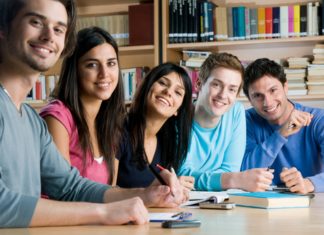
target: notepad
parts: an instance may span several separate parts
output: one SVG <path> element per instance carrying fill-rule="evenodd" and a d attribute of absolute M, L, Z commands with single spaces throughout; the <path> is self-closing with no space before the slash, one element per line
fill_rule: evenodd
<path fill-rule="evenodd" d="M 149 213 L 149 221 L 152 222 L 161 222 L 169 220 L 181 220 L 186 219 L 192 216 L 192 213 L 188 212 L 179 212 L 181 213 L 173 212 L 168 212 L 164 213 Z"/>
<path fill-rule="evenodd" d="M 190 191 L 189 196 L 189 200 L 181 205 L 181 207 L 196 206 L 198 207 L 200 202 L 212 201 L 215 203 L 219 203 L 224 201 L 224 200 L 228 199 L 229 196 L 228 195 L 225 191 L 220 192 L 204 191 Z"/>
<path fill-rule="evenodd" d="M 234 203 L 238 206 L 252 207 L 259 208 L 271 209 L 280 208 L 302 208 L 309 207 L 310 202 L 310 198 L 307 196 L 299 195 L 291 193 L 287 193 L 269 192 L 247 192 L 245 193 L 241 193 L 229 194 L 229 200 Z"/>

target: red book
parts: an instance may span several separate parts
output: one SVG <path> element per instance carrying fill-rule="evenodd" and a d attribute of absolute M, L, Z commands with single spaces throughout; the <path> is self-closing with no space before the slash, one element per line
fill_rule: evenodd
<path fill-rule="evenodd" d="M 36 100 L 41 100 L 42 98 L 42 86 L 41 81 L 37 80 L 35 86 L 36 97 L 35 95 Z"/>
<path fill-rule="evenodd" d="M 266 7 L 265 10 L 265 24 L 266 38 L 272 38 L 273 30 L 273 20 L 272 11 L 272 7 Z"/>
<path fill-rule="evenodd" d="M 153 45 L 154 43 L 154 10 L 153 3 L 144 3 L 142 4 L 134 5 L 130 5 L 129 8 L 129 45 L 133 46 L 134 45 Z"/>

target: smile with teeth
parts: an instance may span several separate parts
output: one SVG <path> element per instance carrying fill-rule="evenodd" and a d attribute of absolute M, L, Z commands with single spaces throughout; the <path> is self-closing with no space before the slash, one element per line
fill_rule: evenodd
<path fill-rule="evenodd" d="M 38 51 L 42 53 L 47 53 L 48 54 L 54 52 L 51 50 L 43 47 L 32 45 L 33 48 Z"/>
<path fill-rule="evenodd" d="M 157 97 L 157 101 L 158 100 L 168 106 L 171 106 L 169 102 L 165 99 L 162 97 Z"/>
<path fill-rule="evenodd" d="M 96 85 L 100 88 L 108 88 L 109 87 L 109 83 L 107 82 L 103 82 L 99 83 L 96 83 Z"/>
<path fill-rule="evenodd" d="M 264 112 L 271 113 L 269 112 L 273 112 L 277 109 L 278 105 L 274 106 L 268 108 L 264 108 Z"/>
<path fill-rule="evenodd" d="M 213 103 L 219 106 L 224 106 L 227 104 L 218 100 L 213 100 Z"/>

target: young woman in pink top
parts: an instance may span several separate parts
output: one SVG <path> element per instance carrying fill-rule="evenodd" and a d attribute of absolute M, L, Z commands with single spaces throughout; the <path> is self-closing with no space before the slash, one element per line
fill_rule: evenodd
<path fill-rule="evenodd" d="M 53 137 L 55 143 L 62 154 L 71 165 L 78 168 L 82 176 L 101 183 L 115 184 L 114 170 L 115 157 L 123 126 L 123 121 L 125 112 L 123 90 L 121 74 L 119 66 L 118 49 L 116 42 L 109 33 L 97 27 L 92 27 L 81 30 L 78 34 L 76 47 L 73 53 L 64 59 L 60 77 L 58 84 L 53 94 L 53 100 L 45 107 L 41 111 L 40 115 L 44 118 Z"/>

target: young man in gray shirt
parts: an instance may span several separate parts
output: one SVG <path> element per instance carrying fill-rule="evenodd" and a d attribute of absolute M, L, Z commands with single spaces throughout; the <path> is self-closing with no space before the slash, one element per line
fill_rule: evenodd
<path fill-rule="evenodd" d="M 67 53 L 72 49 L 74 41 L 75 15 L 75 6 L 73 0 L 1 0 L 0 5 L 0 212 L 0 227 L 54 226 L 63 225 L 99 224 L 123 224 L 131 221 L 137 224 L 142 224 L 148 222 L 148 213 L 145 206 L 168 207 L 178 206 L 184 199 L 183 189 L 180 185 L 175 175 L 166 170 L 160 173 L 169 186 L 163 186 L 155 182 L 149 187 L 145 189 L 129 189 L 113 188 L 95 183 L 81 177 L 76 169 L 70 167 L 57 150 L 43 121 L 34 110 L 23 102 L 40 74 L 53 66 L 61 55 Z M 40 198 L 41 193 L 48 195 L 52 200 Z"/>

